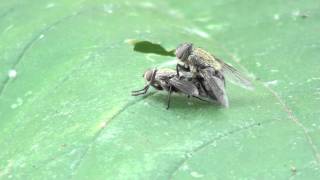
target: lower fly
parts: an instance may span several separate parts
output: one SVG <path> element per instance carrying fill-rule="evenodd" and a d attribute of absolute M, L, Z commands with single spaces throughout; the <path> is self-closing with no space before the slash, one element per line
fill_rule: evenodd
<path fill-rule="evenodd" d="M 210 71 L 203 73 L 203 77 L 194 78 L 190 72 L 183 72 L 183 74 L 178 77 L 175 70 L 170 69 L 161 69 L 150 69 L 145 72 L 143 76 L 147 82 L 145 86 L 140 90 L 132 91 L 132 95 L 135 96 L 146 94 L 148 90 L 151 86 L 158 90 L 168 91 L 167 106 L 168 110 L 170 106 L 171 96 L 172 92 L 181 93 L 186 95 L 189 97 L 191 96 L 204 101 L 211 102 L 217 102 L 222 105 L 227 107 L 228 103 L 224 87 L 224 79 L 219 78 L 218 76 L 213 76 L 215 77 L 213 80 L 218 87 L 217 89 L 222 91 L 222 93 L 213 92 L 211 87 L 205 80 L 206 76 L 213 72 Z"/>

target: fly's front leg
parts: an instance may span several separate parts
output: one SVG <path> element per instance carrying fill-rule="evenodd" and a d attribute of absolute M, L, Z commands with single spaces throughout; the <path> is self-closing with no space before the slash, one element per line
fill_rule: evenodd
<path fill-rule="evenodd" d="M 176 66 L 176 70 L 178 78 L 180 79 L 180 70 L 187 71 L 187 72 L 191 70 L 190 69 L 189 67 L 185 67 L 184 65 L 178 64 Z"/>
<path fill-rule="evenodd" d="M 132 91 L 132 96 L 136 96 L 144 94 L 146 94 L 150 86 L 148 83 L 144 88 L 140 90 Z"/>

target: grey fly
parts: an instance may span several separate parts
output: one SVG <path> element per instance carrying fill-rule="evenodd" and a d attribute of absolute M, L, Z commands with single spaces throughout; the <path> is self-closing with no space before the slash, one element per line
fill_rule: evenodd
<path fill-rule="evenodd" d="M 170 103 L 172 91 L 173 92 L 186 94 L 189 98 L 191 96 L 196 98 L 202 100 L 210 102 L 217 102 L 222 105 L 226 107 L 228 106 L 228 98 L 227 98 L 224 86 L 224 79 L 215 75 L 212 75 L 216 85 L 217 83 L 217 87 L 216 89 L 220 92 L 213 92 L 209 85 L 211 82 L 204 81 L 211 72 L 205 72 L 196 78 L 192 77 L 192 74 L 186 71 L 178 77 L 175 71 L 171 69 L 167 69 L 163 68 L 164 69 L 151 69 L 146 71 L 143 76 L 148 83 L 140 90 L 132 91 L 132 95 L 135 96 L 146 94 L 148 90 L 151 86 L 158 90 L 163 90 L 168 92 L 167 105 L 167 110 L 170 106 Z"/>
<path fill-rule="evenodd" d="M 248 89 L 253 89 L 251 81 L 245 76 L 233 67 L 224 62 L 208 52 L 200 48 L 195 47 L 190 43 L 181 43 L 176 49 L 175 53 L 177 58 L 181 64 L 178 63 L 176 67 L 178 76 L 179 76 L 179 69 L 192 72 L 194 76 L 199 75 L 199 71 L 205 77 L 210 74 L 206 71 L 211 71 L 210 73 L 216 74 L 219 76 L 227 77 L 225 78 L 235 84 Z M 207 83 L 213 80 L 212 79 L 206 79 Z M 200 71 L 206 69 L 204 73 Z M 207 76 L 209 78 L 212 76 Z"/>

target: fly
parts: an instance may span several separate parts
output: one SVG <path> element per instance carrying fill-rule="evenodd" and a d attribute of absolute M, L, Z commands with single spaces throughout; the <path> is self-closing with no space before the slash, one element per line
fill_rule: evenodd
<path fill-rule="evenodd" d="M 170 105 L 171 96 L 172 92 L 181 93 L 185 94 L 189 97 L 191 96 L 204 101 L 211 102 L 217 102 L 228 108 L 228 98 L 227 98 L 224 86 L 224 79 L 220 79 L 219 77 L 213 77 L 217 84 L 217 89 L 219 90 L 219 94 L 218 98 L 215 93 L 209 88 L 208 82 L 204 81 L 205 78 L 199 76 L 195 79 L 190 72 L 183 72 L 180 77 L 178 77 L 176 71 L 171 69 L 167 69 L 163 68 L 164 69 L 150 69 L 145 72 L 143 76 L 148 83 L 140 90 L 132 91 L 132 95 L 135 96 L 146 94 L 148 90 L 151 86 L 158 90 L 163 90 L 168 92 L 167 105 L 167 109 L 169 109 Z"/>
<path fill-rule="evenodd" d="M 229 65 L 213 55 L 206 51 L 202 49 L 197 47 L 193 47 L 193 43 L 183 43 L 177 47 L 175 52 L 176 56 L 180 62 L 180 64 L 178 63 L 176 67 L 178 76 L 179 76 L 179 69 L 192 72 L 195 76 L 200 74 L 198 73 L 204 73 L 207 75 L 208 72 L 200 72 L 205 69 L 208 70 L 217 75 L 224 77 L 231 82 L 244 88 L 253 90 L 253 86 L 250 80 L 236 69 L 230 65 Z M 211 80 L 206 79 L 210 82 Z"/>

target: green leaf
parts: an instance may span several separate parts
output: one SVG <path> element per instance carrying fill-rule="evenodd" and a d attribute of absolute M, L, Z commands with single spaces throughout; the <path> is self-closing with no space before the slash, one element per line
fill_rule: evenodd
<path fill-rule="evenodd" d="M 210 0 L 192 1 L 100 1 L 96 0 L 88 1 L 63 0 L 58 2 L 50 1 L 22 1 L 15 0 L 0 2 L 0 179 L 198 179 L 320 179 L 320 126 L 319 122 L 320 92 L 319 54 L 320 46 L 320 5 L 317 0 L 303 1 L 288 1 Z M 146 69 L 158 66 L 168 66 L 175 63 L 171 50 L 183 42 L 191 42 L 205 49 L 253 77 L 256 90 L 251 92 L 230 84 L 226 84 L 231 107 L 226 109 L 180 95 L 173 95 L 171 109 L 166 110 L 166 93 L 154 90 L 144 97 L 130 97 L 130 91 L 143 87 L 144 81 L 141 76 Z M 148 44 L 135 52 L 129 39 L 138 39 L 163 48 L 160 52 L 154 52 Z"/>

